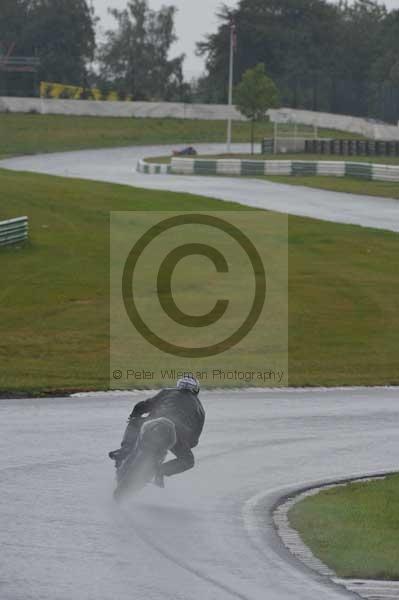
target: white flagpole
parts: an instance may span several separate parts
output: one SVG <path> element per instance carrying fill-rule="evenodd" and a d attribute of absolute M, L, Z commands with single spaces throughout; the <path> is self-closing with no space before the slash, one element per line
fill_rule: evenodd
<path fill-rule="evenodd" d="M 235 24 L 232 20 L 230 28 L 230 53 L 229 76 L 228 106 L 228 111 L 227 138 L 227 153 L 231 153 L 232 131 L 232 119 L 233 95 L 233 82 L 234 60 L 234 50 L 235 40 L 234 40 L 236 32 L 235 31 Z"/>

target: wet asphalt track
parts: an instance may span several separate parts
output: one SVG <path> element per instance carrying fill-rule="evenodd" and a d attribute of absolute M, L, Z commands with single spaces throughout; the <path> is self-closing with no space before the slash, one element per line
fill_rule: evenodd
<path fill-rule="evenodd" d="M 94 150 L 22 157 L 0 161 L 0 168 L 29 171 L 131 185 L 144 188 L 186 192 L 238 202 L 249 206 L 265 208 L 281 212 L 338 222 L 355 224 L 394 231 L 399 231 L 399 202 L 393 199 L 351 195 L 272 183 L 261 180 L 242 178 L 160 175 L 152 176 L 134 172 L 139 158 L 170 154 L 172 146 L 135 147 L 99 150 Z M 225 146 L 221 144 L 197 144 L 196 148 L 203 153 L 225 152 Z M 233 148 L 235 152 L 248 152 L 248 145 L 235 144 Z"/>
<path fill-rule="evenodd" d="M 118 445 L 126 417 L 139 394 L 95 395 L 72 399 L 0 400 L 0 449 L 3 462 L 0 471 L 0 532 L 1 539 L 0 600 L 234 600 L 326 600 L 348 597 L 347 593 L 320 582 L 289 558 L 276 539 L 268 512 L 274 501 L 290 489 L 320 480 L 386 469 L 397 469 L 399 451 L 397 390 L 379 389 L 372 390 L 252 391 L 203 393 L 207 416 L 206 427 L 197 453 L 197 468 L 168 481 L 164 491 L 151 486 L 121 509 L 112 503 L 113 468 L 105 453 Z"/>
<path fill-rule="evenodd" d="M 229 600 L 325 600 L 348 597 L 348 593 L 320 581 L 290 558 L 277 540 L 268 513 L 274 502 L 288 491 L 320 481 L 397 468 L 399 451 L 397 389 L 368 389 L 363 390 L 261 391 L 219 392 L 202 394 L 208 415 L 204 435 L 197 451 L 197 469 L 169 481 L 165 491 L 150 487 L 120 510 L 112 503 L 113 471 L 106 451 L 117 446 L 131 405 L 139 398 L 138 394 L 97 394 L 73 399 L 0 400 L 0 451 L 4 461 L 0 469 L 0 534 L 2 553 L 0 569 L 0 600 Z M 170 146 L 75 152 L 0 161 L 0 167 L 197 193 L 242 203 L 317 218 L 399 231 L 399 203 L 395 200 L 350 196 L 244 179 L 149 176 L 131 172 L 139 157 L 166 153 Z M 223 148 L 214 145 L 201 148 L 212 153 Z"/>

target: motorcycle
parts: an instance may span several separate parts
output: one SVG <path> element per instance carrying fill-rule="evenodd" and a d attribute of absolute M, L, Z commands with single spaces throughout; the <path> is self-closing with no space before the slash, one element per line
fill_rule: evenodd
<path fill-rule="evenodd" d="M 119 458 L 120 451 L 111 452 L 109 456 L 116 461 L 116 488 L 114 492 L 114 499 L 118 501 L 128 494 L 139 492 L 157 476 L 160 467 L 164 461 L 168 452 L 176 443 L 176 432 L 174 423 L 168 419 L 163 417 L 155 419 L 151 419 L 139 417 L 137 425 L 138 434 L 136 442 L 126 455 Z"/>

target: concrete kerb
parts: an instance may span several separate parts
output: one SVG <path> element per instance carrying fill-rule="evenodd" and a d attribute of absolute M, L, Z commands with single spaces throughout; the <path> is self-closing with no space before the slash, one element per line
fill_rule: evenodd
<path fill-rule="evenodd" d="M 148 174 L 171 174 L 171 165 L 167 164 L 162 164 L 150 163 L 145 160 L 140 159 L 137 164 L 137 171 L 141 173 Z"/>
<path fill-rule="evenodd" d="M 137 171 L 142 173 L 149 174 L 213 175 L 238 176 L 253 177 L 270 175 L 329 176 L 343 177 L 347 176 L 369 180 L 399 182 L 399 166 L 363 162 L 341 161 L 274 160 L 264 160 L 219 159 L 173 158 L 170 164 L 163 164 L 149 163 L 144 159 L 138 160 Z"/>

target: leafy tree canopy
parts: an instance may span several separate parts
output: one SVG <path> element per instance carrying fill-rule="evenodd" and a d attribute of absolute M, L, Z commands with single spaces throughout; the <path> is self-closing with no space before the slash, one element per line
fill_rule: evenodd
<path fill-rule="evenodd" d="M 135 100 L 143 99 L 171 99 L 184 93 L 186 89 L 184 85 L 182 69 L 184 55 L 169 59 L 170 48 L 176 39 L 174 24 L 176 8 L 172 6 L 164 6 L 158 11 L 150 10 L 147 0 L 129 0 L 127 8 L 121 11 L 115 10 L 110 11 L 117 23 L 117 29 L 106 31 L 106 40 L 100 51 L 101 77 L 108 81 L 112 81 L 117 88 L 132 96 Z"/>
<path fill-rule="evenodd" d="M 266 75 L 264 64 L 260 63 L 255 67 L 246 71 L 243 76 L 242 80 L 235 90 L 235 104 L 242 114 L 252 121 L 251 136 L 251 140 L 252 154 L 254 149 L 254 123 L 265 118 L 267 110 L 277 106 L 279 101 L 279 96 L 277 88 L 273 81 Z"/>
<path fill-rule="evenodd" d="M 197 45 L 197 52 L 205 57 L 207 72 L 205 79 L 201 79 L 201 92 L 203 99 L 226 102 L 229 52 L 229 23 L 233 15 L 237 27 L 238 45 L 236 58 L 235 81 L 239 81 L 246 70 L 261 62 L 267 64 L 270 76 L 276 83 L 280 91 L 283 105 L 294 107 L 379 117 L 394 121 L 399 118 L 399 93 L 395 66 L 399 59 L 399 10 L 388 11 L 382 2 L 375 0 L 359 0 L 334 2 L 325 0 L 240 0 L 237 9 L 233 10 L 225 6 L 219 12 L 220 25 L 216 34 L 209 35 Z"/>
<path fill-rule="evenodd" d="M 265 68 L 264 64 L 258 64 L 257 66 L 246 71 L 240 84 L 236 87 L 235 94 L 235 103 L 240 112 L 249 119 L 256 121 L 265 118 L 267 110 L 278 105 L 279 97 L 277 88 L 274 83 L 265 73 Z"/>
<path fill-rule="evenodd" d="M 37 79 L 42 80 L 81 85 L 85 83 L 89 62 L 94 59 L 95 43 L 95 18 L 86 0 L 2 0 L 0 4 L 0 41 L 2 45 L 3 53 L 13 47 L 13 53 L 22 56 L 38 56 L 41 64 Z M 11 75 L 11 79 L 17 80 L 19 76 Z"/>

